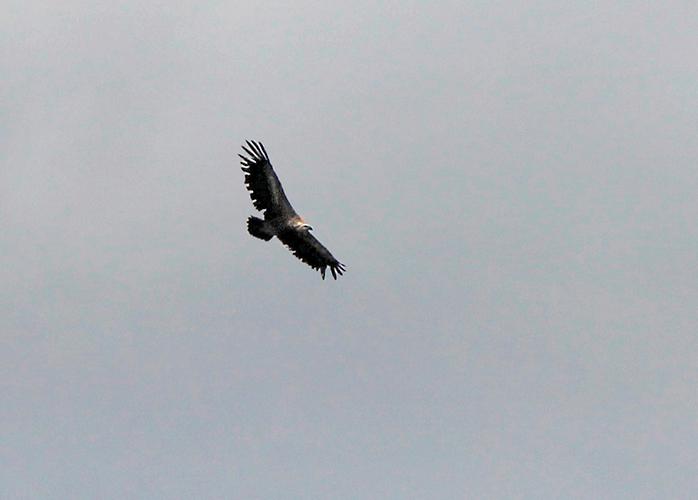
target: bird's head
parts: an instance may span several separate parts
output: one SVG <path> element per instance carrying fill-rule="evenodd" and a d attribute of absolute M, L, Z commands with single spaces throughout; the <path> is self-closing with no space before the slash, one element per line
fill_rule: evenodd
<path fill-rule="evenodd" d="M 302 217 L 298 216 L 293 223 L 294 226 L 299 230 L 303 230 L 312 231 L 313 228 L 308 224 L 305 221 Z"/>

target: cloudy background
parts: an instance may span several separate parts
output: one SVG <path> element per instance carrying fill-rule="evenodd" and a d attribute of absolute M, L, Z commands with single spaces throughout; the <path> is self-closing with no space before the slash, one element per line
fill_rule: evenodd
<path fill-rule="evenodd" d="M 686 498 L 698 491 L 695 467 L 698 460 L 698 10 L 693 2 L 383 2 L 10 2 L 0 10 L 0 497 L 9 498 Z M 292 203 L 349 271 L 341 280 L 324 282 L 277 243 L 253 240 L 243 226 L 252 209 L 236 156 L 243 139 L 263 139 Z"/>

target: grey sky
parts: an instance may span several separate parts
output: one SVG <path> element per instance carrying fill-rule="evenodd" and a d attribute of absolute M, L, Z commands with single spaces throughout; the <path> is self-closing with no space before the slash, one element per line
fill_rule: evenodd
<path fill-rule="evenodd" d="M 698 140 L 698 10 L 693 2 L 254 2 L 105 3 L 8 1 L 0 9 L 0 256 L 0 498 L 687 498 L 698 491 L 694 465 L 698 462 Z M 279 243 L 253 240 L 243 225 L 252 210 L 236 157 L 243 139 L 262 139 L 294 206 L 349 271 L 330 283 L 294 259 Z"/>

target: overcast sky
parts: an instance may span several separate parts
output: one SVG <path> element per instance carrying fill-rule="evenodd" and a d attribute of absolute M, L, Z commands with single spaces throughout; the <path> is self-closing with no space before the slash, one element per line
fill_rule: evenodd
<path fill-rule="evenodd" d="M 0 9 L 0 498 L 84 498 L 377 498 L 688 498 L 698 491 L 698 108 L 698 9 L 693 2 L 562 2 L 550 0 L 523 2 L 114 2 L 9 0 Z M 292 203 L 348 271 L 339 281 L 324 281 L 279 244 L 250 238 L 244 220 L 253 212 L 236 156 L 244 139 L 262 139 Z"/>

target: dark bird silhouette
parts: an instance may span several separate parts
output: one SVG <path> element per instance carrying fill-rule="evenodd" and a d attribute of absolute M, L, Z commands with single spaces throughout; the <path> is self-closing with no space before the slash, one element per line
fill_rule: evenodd
<path fill-rule="evenodd" d="M 254 207 L 264 213 L 264 220 L 250 215 L 247 221 L 247 230 L 253 236 L 268 242 L 275 236 L 300 260 L 321 273 L 323 280 L 328 266 L 334 279 L 343 274 L 346 269 L 310 232 L 312 228 L 293 209 L 271 164 L 267 153 L 261 142 L 246 141 L 247 146 L 242 147 L 247 156 L 240 154 L 242 169 L 245 174 L 245 184 L 250 194 Z"/>

